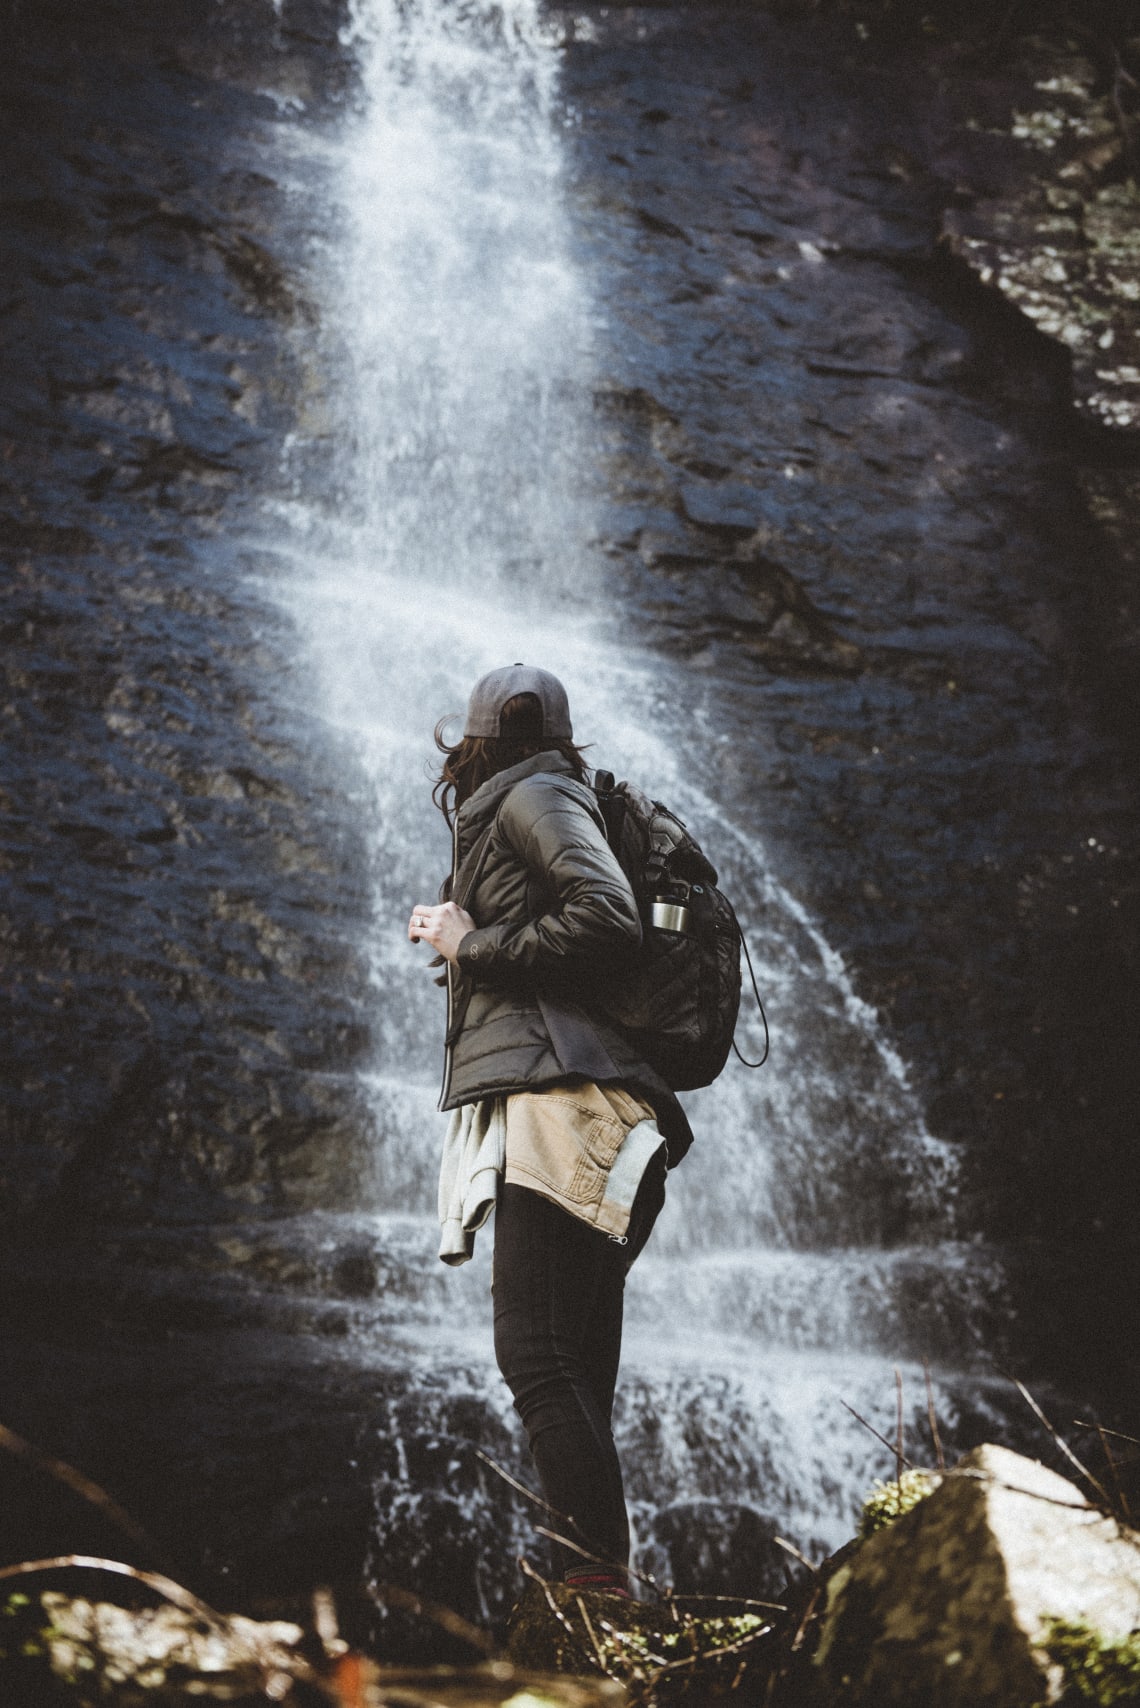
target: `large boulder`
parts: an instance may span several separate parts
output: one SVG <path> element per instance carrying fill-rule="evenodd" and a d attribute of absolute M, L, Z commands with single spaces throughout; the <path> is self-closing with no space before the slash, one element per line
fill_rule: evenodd
<path fill-rule="evenodd" d="M 1001 1447 L 986 1445 L 968 1454 L 928 1497 L 857 1549 L 831 1577 L 813 1663 L 823 1700 L 888 1708 L 1024 1708 L 1060 1700 L 1065 1682 L 1055 1639 L 1057 1622 L 1087 1627 L 1103 1640 L 1123 1642 L 1140 1627 L 1140 1535 L 1088 1504 L 1078 1489 L 1050 1470 Z"/>

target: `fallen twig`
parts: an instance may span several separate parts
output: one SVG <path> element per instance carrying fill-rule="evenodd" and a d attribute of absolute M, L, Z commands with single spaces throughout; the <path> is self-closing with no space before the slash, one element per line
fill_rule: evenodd
<path fill-rule="evenodd" d="M 536 1533 L 570 1550 L 589 1562 L 609 1570 L 619 1571 L 645 1584 L 664 1599 L 668 1599 L 667 1594 L 652 1576 L 628 1564 L 618 1564 L 583 1547 L 567 1536 L 536 1523 L 534 1527 Z"/>
<path fill-rule="evenodd" d="M 611 1622 L 599 1616 L 599 1624 L 620 1647 L 622 1636 L 629 1636 L 628 1632 L 623 1633 Z M 664 1657 L 649 1649 L 646 1642 L 645 1658 L 659 1668 L 663 1668 L 669 1664 Z M 638 1676 L 642 1678 L 645 1676 L 640 1674 Z"/>
<path fill-rule="evenodd" d="M 1092 1430 L 1129 1443 L 1140 1447 L 1140 1438 L 1135 1437 L 1107 1427 L 1100 1424 L 1074 1419 L 1073 1423 L 1075 1427 Z"/>
<path fill-rule="evenodd" d="M 1068 1444 L 1048 1419 L 1039 1405 L 1023 1383 L 1014 1377 L 1009 1377 L 1041 1423 L 1052 1437 L 1059 1449 L 1080 1474 L 1099 1495 L 1106 1508 L 1110 1511 L 1114 1510 L 1112 1501 L 1102 1484 L 1082 1463 Z"/>
<path fill-rule="evenodd" d="M 392 1605 L 425 1618 L 484 1654 L 490 1655 L 495 1652 L 495 1645 L 487 1634 L 445 1605 L 397 1585 L 383 1583 L 368 1586 L 367 1594 L 379 1605 Z"/>
<path fill-rule="evenodd" d="M 598 1665 L 597 1659 L 586 1650 L 573 1626 L 557 1603 L 553 1595 L 549 1584 L 530 1564 L 524 1557 L 520 1557 L 518 1563 L 523 1575 L 539 1584 L 551 1613 L 566 1632 L 578 1653 L 593 1665 Z M 603 1667 L 605 1675 L 610 1676 Z"/>
<path fill-rule="evenodd" d="M 216 1628 L 231 1633 L 228 1620 L 192 1593 L 163 1574 L 145 1571 L 125 1563 L 92 1556 L 74 1554 L 22 1562 L 0 1568 L 0 1580 L 71 1568 L 94 1570 L 127 1577 L 143 1583 L 171 1602 Z"/>
<path fill-rule="evenodd" d="M 489 1467 L 503 1480 L 528 1500 L 546 1511 L 563 1522 L 570 1522 L 565 1515 L 560 1513 L 543 1498 L 516 1478 L 481 1448 L 475 1447 L 475 1456 Z"/>
<path fill-rule="evenodd" d="M 813 1586 L 812 1591 L 799 1622 L 790 1647 L 793 1653 L 798 1651 L 802 1644 L 808 1628 L 814 1615 L 821 1591 L 821 1585 L 818 1580 Z"/>
<path fill-rule="evenodd" d="M 937 1423 L 929 1361 L 924 1356 L 923 1363 L 927 1400 L 928 1419 L 939 1472 L 945 1472 L 945 1458 Z"/>
<path fill-rule="evenodd" d="M 1003 1479 L 983 1470 L 971 1467 L 954 1466 L 945 1473 L 946 1479 L 972 1480 L 989 1484 L 996 1488 L 1069 1511 L 1073 1511 L 1077 1503 L 1046 1494 Z M 1084 1509 L 1102 1512 L 1111 1517 L 1117 1516 L 1109 1508 L 1097 1506 L 1077 1490 L 1081 1505 Z"/>
<path fill-rule="evenodd" d="M 773 1536 L 773 1542 L 795 1558 L 809 1569 L 813 1574 L 819 1572 L 819 1566 L 815 1564 L 796 1546 L 780 1536 Z"/>
<path fill-rule="evenodd" d="M 575 1601 L 585 1628 L 595 1652 L 599 1667 L 608 1676 L 614 1676 L 611 1670 L 606 1663 L 605 1657 L 581 1595 L 575 1595 Z"/>
<path fill-rule="evenodd" d="M 770 1635 L 774 1627 L 766 1625 L 728 1644 L 701 1650 L 691 1655 L 672 1661 L 662 1661 L 650 1681 L 652 1685 L 661 1674 L 674 1673 L 691 1668 L 708 1661 L 716 1660 L 739 1653 Z"/>
<path fill-rule="evenodd" d="M 660 1593 L 656 1580 L 622 1563 L 598 1554 L 564 1534 L 536 1524 L 536 1532 L 577 1554 L 591 1563 L 609 1570 L 619 1571 L 638 1578 Z M 573 1528 L 574 1522 L 572 1518 L 560 1512 L 541 1496 L 517 1479 L 482 1449 L 475 1448 L 476 1456 L 520 1494 L 564 1525 Z"/>
<path fill-rule="evenodd" d="M 0 1423 L 0 1447 L 69 1488 L 105 1515 L 108 1520 L 140 1546 L 156 1560 L 162 1558 L 162 1552 L 145 1531 L 103 1488 L 68 1463 L 45 1453 L 4 1425 Z"/>
<path fill-rule="evenodd" d="M 1132 1523 L 1132 1515 L 1129 1501 L 1119 1474 L 1117 1462 L 1110 1445 L 1106 1432 L 1098 1426 L 1098 1434 L 1112 1480 L 1119 1508 L 1128 1522 Z"/>
<path fill-rule="evenodd" d="M 165 1599 L 201 1621 L 222 1636 L 236 1660 L 254 1672 L 264 1693 L 271 1694 L 270 1686 L 285 1675 L 266 1665 L 265 1659 L 235 1627 L 234 1623 L 165 1574 L 142 1570 L 126 1563 L 95 1556 L 73 1554 L 22 1562 L 0 1568 L 0 1580 L 9 1580 L 54 1571 L 73 1568 L 97 1571 L 129 1578 L 143 1584 Z M 298 1656 L 294 1676 L 313 1682 L 312 1669 Z"/>
<path fill-rule="evenodd" d="M 1131 180 L 1135 183 L 1137 175 L 1137 158 L 1131 118 L 1125 109 L 1121 91 L 1124 84 L 1136 91 L 1137 84 L 1122 62 L 1119 51 L 1114 45 L 1112 50 L 1115 63 L 1111 89 L 1111 98 L 1114 115 L 1121 136 L 1125 165 Z"/>
<path fill-rule="evenodd" d="M 722 1595 L 710 1595 L 694 1593 L 673 1593 L 671 1599 L 676 1602 L 725 1603 L 738 1608 L 759 1608 L 767 1611 L 788 1612 L 787 1604 L 779 1604 L 751 1598 Z"/>
<path fill-rule="evenodd" d="M 872 1425 L 853 1407 L 846 1401 L 841 1399 L 840 1403 L 847 1409 L 856 1420 L 872 1433 L 894 1456 L 896 1452 L 896 1446 Z M 904 1468 L 908 1469 L 913 1468 L 910 1461 L 904 1457 L 902 1461 Z"/>

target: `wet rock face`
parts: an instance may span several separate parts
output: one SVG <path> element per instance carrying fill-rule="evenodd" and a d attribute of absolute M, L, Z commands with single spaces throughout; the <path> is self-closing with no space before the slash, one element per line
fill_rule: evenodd
<path fill-rule="evenodd" d="M 1074 407 L 1079 419 L 1111 429 L 1135 430 L 1140 423 L 1140 309 L 1137 291 L 1140 148 L 1140 36 L 1135 8 L 1125 0 L 1088 0 L 1078 12 L 1030 3 L 997 20 L 949 0 L 932 5 L 854 0 L 855 31 L 874 58 L 891 57 L 902 40 L 925 41 L 948 109 L 943 109 L 943 144 L 951 141 L 958 157 L 946 179 L 950 194 L 942 218 L 942 241 L 985 285 L 1008 300 L 1071 357 Z"/>
<path fill-rule="evenodd" d="M 1135 291 L 1140 268 L 1140 193 L 1131 172 L 1131 125 L 1117 109 L 1120 91 L 1102 87 L 1096 64 L 1074 46 L 1032 38 L 1019 49 L 1020 88 L 1029 85 L 1034 99 L 991 115 L 1005 124 L 995 132 L 1019 144 L 1016 186 L 987 185 L 990 193 L 969 198 L 965 207 L 946 210 L 943 241 L 987 284 L 997 289 L 1045 334 L 1071 352 L 1075 409 L 1078 414 L 1112 431 L 1140 428 L 1140 298 Z"/>
<path fill-rule="evenodd" d="M 664 1549 L 670 1564 L 664 1579 L 680 1594 L 781 1598 L 786 1589 L 785 1557 L 773 1540 L 778 1527 L 748 1506 L 712 1501 L 679 1502 L 661 1512 L 655 1521 L 652 1542 Z"/>
<path fill-rule="evenodd" d="M 351 1072 L 369 1042 L 364 975 L 354 947 L 367 906 L 364 856 L 347 807 L 324 780 L 322 731 L 287 707 L 296 642 L 257 582 L 281 568 L 256 556 L 254 498 L 272 487 L 278 445 L 305 393 L 304 334 L 311 312 L 287 276 L 288 218 L 280 189 L 262 172 L 257 133 L 281 100 L 329 100 L 344 69 L 335 47 L 335 7 L 296 8 L 274 37 L 261 6 L 130 8 L 6 8 L 3 186 L 5 389 L 0 437 L 0 547 L 4 563 L 4 943 L 14 974 L 4 988 L 11 1021 L 0 1179 L 0 1214 L 226 1215 L 226 1206 L 351 1201 L 365 1162 L 367 1124 Z"/>
<path fill-rule="evenodd" d="M 576 16 L 565 59 L 582 241 L 606 283 L 605 385 L 597 393 L 598 440 L 605 450 L 603 544 L 634 628 L 688 672 L 705 671 L 716 746 L 706 755 L 719 797 L 767 842 L 881 1011 L 925 1095 L 933 1130 L 962 1145 L 970 1187 L 962 1224 L 1027 1243 L 1021 1272 L 1049 1356 L 1090 1316 L 1096 1264 L 1122 1272 L 1132 1235 L 1118 1195 L 1137 1085 L 1121 1017 L 1135 1011 L 1136 897 L 1133 718 L 1138 675 L 1128 516 L 1135 496 L 1132 441 L 1124 429 L 1079 430 L 1072 349 L 1023 312 L 1018 291 L 999 291 L 952 235 L 1017 209 L 1036 269 L 1050 188 L 1013 119 L 1052 77 L 1081 76 L 1077 50 L 1011 46 L 993 63 L 943 34 L 889 45 L 851 14 L 799 18 L 702 9 L 595 8 Z M 1070 306 L 1076 316 L 1111 263 L 1094 246 Z M 1096 323 L 1131 337 L 1127 291 Z M 1117 1362 L 1111 1335 L 1096 1330 L 1095 1362 Z M 1105 208 L 1125 192 L 1104 184 Z"/>

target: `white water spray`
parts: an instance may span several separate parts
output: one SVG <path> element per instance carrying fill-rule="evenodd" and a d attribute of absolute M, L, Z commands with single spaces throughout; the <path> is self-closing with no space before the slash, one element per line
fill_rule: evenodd
<path fill-rule="evenodd" d="M 697 1139 L 653 1242 L 630 1282 L 630 1382 L 621 1422 L 637 1498 L 649 1513 L 650 1491 L 635 1462 L 647 1407 L 664 1425 L 712 1393 L 730 1393 L 739 1436 L 754 1443 L 735 1468 L 712 1445 L 703 1463 L 692 1442 L 663 1459 L 658 1501 L 702 1498 L 715 1471 L 718 1499 L 760 1502 L 800 1519 L 804 1534 L 839 1539 L 870 1460 L 838 1402 L 886 1384 L 925 1273 L 944 1275 L 963 1360 L 976 1352 L 979 1315 L 996 1288 L 951 1240 L 954 1173 L 949 1152 L 929 1134 L 900 1058 L 820 930 L 770 869 L 763 847 L 700 786 L 707 711 L 703 684 L 630 645 L 592 541 L 598 479 L 592 392 L 601 383 L 594 288 L 578 258 L 558 136 L 557 55 L 535 0 L 443 5 L 437 0 L 355 0 L 346 43 L 360 69 L 358 107 L 328 151 L 330 211 L 309 287 L 324 313 L 325 422 L 336 446 L 333 482 L 318 498 L 302 491 L 287 512 L 298 569 L 289 594 L 327 717 L 351 743 L 366 790 L 376 895 L 372 956 L 379 1046 L 369 1084 L 380 1137 L 371 1202 L 407 1248 L 408 1216 L 424 1215 L 421 1265 L 435 1264 L 430 1220 L 441 1126 L 434 1107 L 442 1024 L 439 996 L 403 931 L 413 901 L 431 899 L 448 860 L 447 834 L 428 797 L 432 726 L 442 714 L 461 712 L 472 680 L 511 658 L 543 664 L 567 681 L 578 738 L 594 742 L 597 761 L 665 798 L 687 819 L 718 865 L 750 938 L 772 1025 L 771 1065 L 754 1076 L 732 1062 L 716 1086 L 687 1100 Z M 470 1273 L 422 1290 L 402 1330 L 427 1359 L 446 1340 L 475 1362 L 464 1380 L 498 1382 L 488 1366 L 485 1284 Z M 852 1468 L 842 1487 L 801 1433 L 805 1408 Z"/>

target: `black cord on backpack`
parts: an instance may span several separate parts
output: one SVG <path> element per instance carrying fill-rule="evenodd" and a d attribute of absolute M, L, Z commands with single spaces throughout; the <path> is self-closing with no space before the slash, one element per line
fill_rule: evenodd
<path fill-rule="evenodd" d="M 769 1054 L 770 1037 L 766 1015 L 760 995 L 746 939 L 741 929 L 741 943 L 744 950 L 752 986 L 765 1033 L 765 1042 L 763 1054 L 757 1062 L 751 1062 L 747 1060 L 737 1046 L 734 1035 L 732 1043 L 733 1050 L 742 1064 L 749 1068 L 757 1068 L 765 1064 Z"/>

